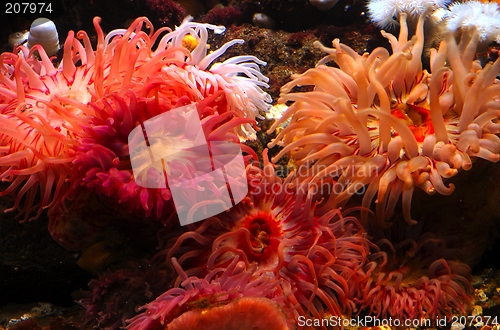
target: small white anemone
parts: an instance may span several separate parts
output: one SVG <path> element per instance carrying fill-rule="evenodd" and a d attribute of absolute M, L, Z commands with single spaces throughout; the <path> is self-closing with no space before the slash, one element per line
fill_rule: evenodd
<path fill-rule="evenodd" d="M 494 41 L 500 42 L 500 8 L 498 4 L 494 2 L 488 2 L 484 3 L 480 1 L 469 1 L 461 3 L 457 2 L 453 3 L 445 13 L 446 27 L 449 31 L 456 32 L 472 29 L 476 29 L 479 35 L 480 42 L 489 44 Z"/>
<path fill-rule="evenodd" d="M 446 7 L 451 1 L 449 0 L 369 0 L 367 5 L 368 9 L 368 13 L 370 20 L 380 28 L 387 28 L 399 25 L 398 24 L 401 13 L 406 13 L 408 16 L 408 20 L 411 21 L 418 19 L 418 17 L 427 13 L 431 13 L 435 10 Z"/>

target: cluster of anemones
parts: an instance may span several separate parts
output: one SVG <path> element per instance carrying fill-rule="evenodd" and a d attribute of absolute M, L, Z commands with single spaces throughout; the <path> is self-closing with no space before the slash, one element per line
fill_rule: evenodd
<path fill-rule="evenodd" d="M 399 24 L 398 20 L 401 14 L 405 14 L 409 16 L 409 20 L 415 22 L 419 19 L 420 16 L 429 14 L 433 11 L 446 7 L 452 0 L 424 0 L 420 1 L 406 0 L 369 0 L 367 4 L 369 19 L 381 29 L 391 28 Z"/>
<path fill-rule="evenodd" d="M 392 44 L 393 54 L 382 48 L 361 56 L 335 39 L 333 49 L 320 46 L 328 55 L 318 65 L 283 87 L 282 103 L 294 101 L 283 117 L 276 122 L 271 131 L 291 117 L 291 121 L 271 145 L 281 143 L 285 147 L 273 160 L 289 153 L 298 170 L 285 179 L 278 178 L 264 151 L 264 168 L 247 166 L 248 192 L 244 199 L 230 210 L 166 235 L 151 263 L 106 273 L 92 283 L 82 303 L 87 309 L 87 319 L 102 326 L 119 327 L 129 318 L 129 329 L 221 327 L 259 326 L 276 329 L 293 328 L 298 315 L 319 320 L 329 315 L 350 317 L 356 311 L 397 318 L 449 316 L 452 310 L 463 311 L 468 299 L 468 267 L 436 257 L 433 237 L 409 242 L 410 249 L 401 249 L 406 258 L 399 259 L 397 253 L 407 241 L 387 251 L 370 243 L 358 219 L 348 212 L 360 211 L 365 216 L 376 194 L 378 223 L 384 227 L 402 193 L 404 217 L 411 224 L 410 206 L 414 186 L 430 193 L 450 194 L 454 187 L 446 187 L 442 180 L 471 167 L 473 156 L 498 161 L 500 157 L 498 85 L 495 80 L 500 60 L 482 69 L 472 58 L 478 37 L 464 34 L 459 46 L 451 36 L 431 56 L 431 74 L 422 69 L 423 17 L 419 22 L 416 36 L 410 41 L 403 13 L 399 38 L 384 33 Z M 70 196 L 76 211 L 82 206 L 80 198 L 96 192 L 126 206 L 129 214 L 160 219 L 164 223 L 174 217 L 169 187 L 144 187 L 132 168 L 135 157 L 129 149 L 130 133 L 161 115 L 188 107 L 196 112 L 205 141 L 239 144 L 241 138 L 254 137 L 254 119 L 271 101 L 261 89 L 267 80 L 258 69 L 263 62 L 252 56 L 241 56 L 212 64 L 227 48 L 242 41 L 236 39 L 208 54 L 208 31 L 220 32 L 220 27 L 186 21 L 173 32 L 165 28 L 154 32 L 148 19 L 137 18 L 128 29 L 114 30 L 105 37 L 97 18 L 94 22 L 97 33 L 97 47 L 94 51 L 85 32 L 67 36 L 62 63 L 56 68 L 39 46 L 30 51 L 23 47 L 0 56 L 0 180 L 12 182 L 2 194 L 15 194 L 15 208 L 22 209 L 26 218 L 47 208 L 52 210 L 50 232 L 64 246 L 87 247 L 88 255 L 95 256 L 103 244 L 100 236 L 72 241 L 82 227 L 68 223 L 61 205 Z M 180 172 L 184 178 L 195 179 L 211 163 L 192 150 L 183 150 L 182 162 L 172 162 L 167 170 Z M 171 129 L 179 141 L 187 140 L 191 132 L 166 122 L 156 136 L 148 136 L 148 147 L 167 150 L 174 139 L 164 137 Z M 192 191 L 227 190 L 226 183 L 217 187 L 210 178 L 196 180 L 184 191 L 188 199 Z M 340 210 L 352 196 L 366 187 L 361 208 Z M 144 174 L 153 176 L 152 181 L 164 179 L 166 168 L 151 166 Z M 101 226 L 99 218 L 85 222 L 90 236 Z M 290 93 L 298 85 L 314 85 L 313 92 Z M 248 159 L 257 157 L 249 147 L 241 146 Z M 105 261 L 87 267 L 93 271 L 107 265 Z M 273 315 L 255 323 L 265 309 Z M 333 59 L 340 68 L 323 65 Z M 162 293 L 168 281 L 175 287 Z M 138 305 L 143 305 L 140 315 L 134 316 Z M 99 258 L 106 259 L 111 252 L 104 251 Z"/>
<path fill-rule="evenodd" d="M 263 169 L 251 166 L 247 169 L 249 192 L 243 201 L 227 212 L 193 224 L 180 231 L 164 230 L 160 232 L 160 250 L 150 262 L 160 269 L 169 269 L 168 273 L 177 272 L 180 277 L 172 279 L 173 288 L 143 307 L 144 311 L 130 321 L 129 329 L 155 329 L 168 326 L 216 322 L 220 322 L 219 313 L 225 312 L 229 322 L 243 326 L 247 321 L 232 319 L 233 313 L 254 309 L 253 300 L 241 301 L 237 308 L 231 304 L 242 297 L 257 297 L 269 302 L 272 312 L 278 303 L 285 312 L 288 324 L 296 326 L 299 317 L 323 319 L 330 315 L 348 317 L 358 313 L 369 313 L 380 317 L 397 319 L 450 316 L 454 312 L 465 312 L 470 302 L 470 268 L 455 260 L 445 242 L 427 233 L 415 240 L 409 238 L 393 245 L 388 239 L 380 239 L 377 246 L 370 243 L 356 217 L 335 209 L 322 216 L 317 216 L 314 211 L 315 205 L 307 205 L 306 192 L 301 192 L 298 185 L 291 185 L 292 174 L 284 180 L 276 176 L 272 165 L 266 162 Z M 244 281 L 232 276 L 237 262 L 242 270 L 247 270 Z M 254 289 L 264 281 L 266 290 Z M 260 322 L 271 322 L 271 318 L 262 318 Z M 234 288 L 234 281 L 240 284 Z"/>
<path fill-rule="evenodd" d="M 463 32 L 467 33 L 468 30 L 477 30 L 479 41 L 479 48 L 483 48 L 481 52 L 491 43 L 500 41 L 500 26 L 497 24 L 500 19 L 500 6 L 496 1 L 480 0 L 455 1 L 447 0 L 424 0 L 420 1 L 410 0 L 369 0 L 367 4 L 369 20 L 382 29 L 390 29 L 399 25 L 398 18 L 403 13 L 408 15 L 408 21 L 410 28 L 414 28 L 420 16 L 430 16 L 428 27 L 428 31 L 437 28 L 438 33 L 443 34 L 451 31 L 458 36 Z"/>
<path fill-rule="evenodd" d="M 115 198 L 126 204 L 131 211 L 141 211 L 143 215 L 159 218 L 165 215 L 169 205 L 170 194 L 167 188 L 149 190 L 135 184 L 130 164 L 127 138 L 132 129 L 149 119 L 186 103 L 196 103 L 204 120 L 204 132 L 208 140 L 220 140 L 252 137 L 254 121 L 259 111 L 268 108 L 269 96 L 260 89 L 266 86 L 267 79 L 258 71 L 263 62 L 252 56 L 238 56 L 221 63 L 212 63 L 229 47 L 243 41 L 233 40 L 209 54 L 207 41 L 210 30 L 222 33 L 223 27 L 186 21 L 174 31 L 164 28 L 155 32 L 147 18 L 137 18 L 128 29 L 112 31 L 105 36 L 96 17 L 94 24 L 97 34 L 97 49 L 93 49 L 86 33 L 82 31 L 77 34 L 79 41 L 71 30 L 65 42 L 63 58 L 59 66 L 55 67 L 42 48 L 36 45 L 30 50 L 21 45 L 13 52 L 0 55 L 0 123 L 2 130 L 0 137 L 0 179 L 12 183 L 2 194 L 15 194 L 15 209 L 19 209 L 26 220 L 35 213 L 35 219 L 44 208 L 55 209 L 65 197 L 75 190 L 83 187 Z M 143 31 L 144 26 L 149 29 L 149 34 Z"/>
<path fill-rule="evenodd" d="M 420 18 L 415 36 L 409 41 L 405 20 L 406 15 L 402 13 L 399 37 L 383 32 L 391 44 L 393 53 L 389 54 L 385 48 L 377 48 L 369 54 L 360 55 L 337 40 L 332 41 L 334 48 L 319 47 L 329 55 L 320 61 L 316 68 L 308 70 L 283 87 L 279 103 L 294 102 L 268 132 L 273 131 L 291 117 L 290 122 L 269 146 L 282 145 L 283 149 L 273 160 L 277 160 L 288 153 L 297 167 L 297 181 L 307 180 L 315 184 L 327 181 L 332 185 L 331 194 L 324 196 L 323 209 L 328 210 L 343 205 L 356 193 L 364 193 L 362 205 L 369 208 L 375 198 L 378 222 L 382 227 L 391 216 L 401 194 L 404 217 L 408 223 L 413 223 L 410 212 L 413 190 L 417 187 L 429 194 L 437 192 L 447 196 L 455 190 L 453 185 L 446 186 L 443 180 L 455 175 L 462 169 L 467 170 L 471 168 L 474 158 L 482 158 L 496 163 L 500 158 L 500 140 L 496 134 L 500 131 L 498 122 L 500 105 L 498 93 L 500 87 L 495 78 L 499 71 L 500 61 L 489 63 L 483 68 L 474 59 L 478 38 L 473 32 L 463 34 L 459 46 L 451 35 L 441 42 L 439 50 L 431 50 L 430 63 L 432 74 L 422 69 L 423 31 L 424 16 Z M 315 86 L 311 92 L 291 92 L 295 86 Z M 339 68 L 324 65 L 333 60 Z M 444 66 L 447 61 L 451 67 Z"/>
<path fill-rule="evenodd" d="M 477 29 L 479 36 L 479 41 L 488 44 L 493 41 L 500 42 L 500 27 L 497 22 L 500 18 L 500 7 L 497 2 L 469 0 L 464 2 L 453 2 L 444 13 L 446 26 L 449 30 L 454 32 L 461 31 L 465 31 L 469 29 Z"/>

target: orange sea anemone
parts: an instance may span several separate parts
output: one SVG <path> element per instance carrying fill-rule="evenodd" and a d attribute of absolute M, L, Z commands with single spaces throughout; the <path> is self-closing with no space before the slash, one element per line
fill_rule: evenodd
<path fill-rule="evenodd" d="M 35 46 L 30 50 L 20 45 L 13 53 L 2 53 L 0 60 L 0 180 L 10 182 L 10 186 L 0 194 L 13 194 L 16 200 L 13 209 L 18 209 L 25 219 L 38 217 L 43 209 L 56 207 L 71 191 L 87 185 L 81 177 L 74 177 L 75 172 L 84 178 L 100 176 L 100 183 L 113 174 L 120 186 L 109 188 L 106 194 L 119 189 L 122 195 L 112 196 L 137 208 L 144 208 L 145 215 L 154 214 L 157 218 L 162 214 L 163 204 L 171 197 L 166 189 L 149 192 L 131 184 L 134 180 L 128 159 L 127 136 L 133 128 L 155 115 L 169 111 L 182 98 L 190 103 L 206 102 L 202 105 L 211 108 L 212 113 L 224 115 L 219 124 L 238 118 L 226 127 L 243 139 L 254 135 L 254 118 L 269 106 L 270 98 L 261 88 L 266 87 L 267 78 L 260 73 L 259 66 L 265 63 L 252 56 L 240 56 L 231 58 L 222 63 L 213 63 L 227 48 L 244 41 L 235 39 L 208 54 L 208 31 L 223 32 L 224 27 L 185 21 L 174 31 L 164 27 L 155 32 L 148 19 L 143 17 L 135 20 L 128 29 L 114 30 L 105 36 L 99 25 L 99 18 L 93 19 L 97 35 L 97 49 L 93 49 L 86 33 L 82 30 L 76 35 L 70 31 L 64 45 L 63 59 L 56 68 L 41 47 Z M 97 162 L 105 156 L 107 162 L 74 171 L 73 164 L 89 162 L 85 155 Z M 186 39 L 193 41 L 187 46 Z"/>
<path fill-rule="evenodd" d="M 168 325 L 168 329 L 172 330 L 193 329 L 215 330 L 224 329 L 233 329 L 246 330 L 263 329 L 286 330 L 294 329 L 294 327 L 288 324 L 285 316 L 278 304 L 268 298 L 256 297 L 242 297 L 226 305 L 202 310 L 195 310 L 189 311 L 183 314 Z"/>
<path fill-rule="evenodd" d="M 500 66 L 500 59 L 483 67 L 474 59 L 478 38 L 476 33 L 464 34 L 458 45 L 450 34 L 441 43 L 438 50 L 431 50 L 430 63 L 431 73 L 422 69 L 421 59 L 424 41 L 423 27 L 424 17 L 420 17 L 415 36 L 409 40 L 405 14 L 401 14 L 401 32 L 398 38 L 386 32 L 382 32 L 392 45 L 392 54 L 382 47 L 361 56 L 338 40 L 333 41 L 334 49 L 317 44 L 328 55 L 320 61 L 316 67 L 294 77 L 293 81 L 283 87 L 279 103 L 293 102 L 283 116 L 270 128 L 271 133 L 291 117 L 291 121 L 269 146 L 280 145 L 284 147 L 273 162 L 288 154 L 297 166 L 296 172 L 297 180 L 313 187 L 331 181 L 331 192 L 324 196 L 324 212 L 344 204 L 356 193 L 364 193 L 362 205 L 369 208 L 375 196 L 377 219 L 380 226 L 386 226 L 401 195 L 405 222 L 414 223 L 409 210 L 415 186 L 430 194 L 438 193 L 449 196 L 454 190 L 454 186 L 445 184 L 444 179 L 454 176 L 462 169 L 469 170 L 476 156 L 496 163 L 500 158 L 499 120 L 500 116 L 500 85 L 496 79 Z M 312 91 L 292 92 L 295 86 L 314 86 Z M 339 67 L 325 66 L 329 61 L 334 61 Z"/>

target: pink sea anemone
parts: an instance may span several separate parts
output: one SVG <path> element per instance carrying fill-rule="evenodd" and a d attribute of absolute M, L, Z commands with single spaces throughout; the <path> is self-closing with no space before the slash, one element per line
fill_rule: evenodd
<path fill-rule="evenodd" d="M 87 87 L 92 77 L 93 68 L 86 68 L 88 59 L 83 52 L 79 59 L 84 65 L 75 68 L 71 54 L 76 50 L 72 42 L 72 33 L 66 43 L 65 60 L 56 69 L 41 47 L 35 45 L 30 52 L 24 47 L 19 47 L 16 53 L 3 53 L 0 57 L 0 123 L 2 130 L 0 137 L 0 180 L 12 183 L 0 195 L 15 194 L 15 204 L 9 211 L 19 209 L 19 216 L 24 216 L 24 221 L 38 217 L 43 209 L 56 207 L 69 187 L 68 179 L 74 157 L 72 150 L 78 143 L 77 139 L 83 132 L 78 119 L 94 114 L 91 109 L 84 109 L 75 106 L 75 100 L 86 103 L 92 99 Z M 40 54 L 40 61 L 34 55 L 35 50 Z"/>
<path fill-rule="evenodd" d="M 284 293 L 274 276 L 263 271 L 259 271 L 256 264 L 249 265 L 242 261 L 237 256 L 228 264 L 227 268 L 215 268 L 202 278 L 187 275 L 180 267 L 174 258 L 172 262 L 182 280 L 180 285 L 184 288 L 177 287 L 170 289 L 142 308 L 143 312 L 131 319 L 127 328 L 133 330 L 148 330 L 169 328 L 178 329 L 185 329 L 204 320 L 203 327 L 213 329 L 221 318 L 220 314 L 224 313 L 225 322 L 233 328 L 244 329 L 256 329 L 250 325 L 260 324 L 263 329 L 288 329 L 289 318 L 287 312 L 292 307 L 285 304 Z M 268 308 L 265 313 L 257 316 L 264 306 Z M 248 318 L 251 314 L 255 319 Z"/>
<path fill-rule="evenodd" d="M 364 193 L 362 205 L 369 209 L 375 197 L 378 224 L 386 227 L 401 194 L 404 217 L 407 223 L 415 223 L 410 214 L 413 191 L 417 187 L 429 194 L 439 193 L 447 196 L 455 190 L 453 185 L 446 186 L 444 180 L 457 174 L 462 169 L 469 171 L 476 157 L 496 162 L 500 159 L 500 140 L 496 134 L 500 132 L 498 121 L 500 114 L 499 84 L 496 78 L 500 68 L 500 60 L 482 67 L 474 58 L 478 40 L 477 33 L 463 34 L 459 45 L 450 34 L 442 41 L 438 50 L 431 50 L 430 65 L 432 74 L 422 69 L 421 59 L 424 40 L 423 28 L 424 18 L 420 18 L 415 36 L 409 41 L 405 14 L 401 14 L 401 32 L 398 38 L 388 33 L 382 32 L 392 45 L 392 56 L 383 47 L 362 55 L 336 40 L 332 41 L 334 48 L 327 48 L 318 43 L 318 47 L 328 54 L 316 67 L 305 72 L 283 87 L 279 103 L 293 102 L 283 116 L 270 128 L 270 133 L 291 117 L 291 121 L 269 146 L 280 145 L 284 147 L 273 162 L 288 154 L 297 166 L 297 180 L 315 186 L 324 181 L 332 182 L 331 193 L 324 196 L 323 212 L 344 205 L 356 193 Z M 313 86 L 315 90 L 307 92 L 291 92 L 297 86 Z M 325 66 L 329 61 L 334 61 L 339 67 Z"/>
<path fill-rule="evenodd" d="M 351 290 L 357 290 L 362 283 L 358 271 L 366 264 L 371 245 L 365 236 L 366 235 L 356 217 L 343 214 L 339 210 L 334 209 L 316 220 L 314 226 L 320 231 L 315 235 L 316 242 L 304 253 L 297 253 L 283 263 L 283 267 L 275 272 L 296 290 L 293 298 L 301 305 L 298 309 L 299 314 L 316 318 L 323 318 L 327 315 L 343 316 L 350 316 L 356 308 L 354 303 L 348 293 Z"/>
<path fill-rule="evenodd" d="M 373 260 L 364 266 L 364 274 L 366 275 L 364 287 L 353 293 L 359 303 L 360 312 L 365 312 L 384 319 L 391 317 L 402 321 L 426 318 L 434 320 L 445 317 L 449 319 L 456 313 L 466 314 L 471 307 L 472 297 L 472 291 L 470 267 L 450 257 L 454 252 L 446 248 L 444 241 L 429 234 L 424 234 L 416 241 L 408 239 L 394 245 L 386 239 L 381 240 L 378 244 L 384 251 L 373 253 L 369 258 Z"/>
<path fill-rule="evenodd" d="M 227 48 L 243 41 L 234 39 L 208 55 L 208 31 L 224 32 L 223 27 L 186 21 L 174 31 L 164 28 L 155 32 L 147 18 L 137 18 L 128 29 L 111 31 L 106 37 L 99 25 L 99 18 L 94 18 L 94 24 L 97 34 L 97 47 L 95 52 L 86 33 L 82 31 L 77 34 L 79 41 L 71 30 L 65 42 L 63 59 L 56 68 L 42 49 L 36 45 L 31 51 L 21 46 L 14 53 L 5 53 L 0 56 L 0 123 L 2 130 L 0 137 L 0 180 L 12 182 L 2 194 L 13 194 L 16 200 L 13 209 L 19 209 L 25 220 L 35 213 L 34 218 L 38 217 L 43 209 L 56 207 L 74 189 L 84 187 L 95 190 L 100 185 L 101 193 L 111 195 L 135 210 L 142 209 L 145 215 L 162 216 L 170 195 L 167 189 L 147 191 L 135 185 L 128 162 L 127 135 L 135 126 L 157 114 L 165 112 L 176 106 L 180 98 L 195 104 L 204 101 L 201 114 L 207 106 L 212 109 L 211 115 L 226 115 L 209 125 L 217 136 L 224 137 L 223 133 L 215 132 L 219 125 L 245 139 L 254 135 L 254 118 L 269 106 L 270 97 L 260 88 L 266 87 L 267 79 L 259 72 L 259 65 L 266 64 L 252 56 L 240 56 L 231 58 L 222 63 L 213 63 Z M 149 33 L 142 31 L 143 26 L 149 27 Z M 41 55 L 39 60 L 34 54 L 36 50 Z"/>
<path fill-rule="evenodd" d="M 188 226 L 188 231 L 170 240 L 163 249 L 153 259 L 164 258 L 168 261 L 173 257 L 177 258 L 187 274 L 195 276 L 204 276 L 212 269 L 226 266 L 236 256 L 250 263 L 256 263 L 259 270 L 274 273 L 276 278 L 284 280 L 283 284 L 290 287 L 293 293 L 288 299 L 297 306 L 297 315 L 313 315 L 319 318 L 327 314 L 325 310 L 335 315 L 348 314 L 352 311 L 353 304 L 347 297 L 348 288 L 356 285 L 356 270 L 363 266 L 369 252 L 369 244 L 360 225 L 355 217 L 343 214 L 338 210 L 333 210 L 321 217 L 313 217 L 314 205 L 306 205 L 305 200 L 306 193 L 290 188 L 290 178 L 283 180 L 276 176 L 272 165 L 266 161 L 263 169 L 250 166 L 247 170 L 249 189 L 247 197 L 240 203 L 228 211 L 195 224 Z M 265 160 L 267 151 L 263 155 Z"/>

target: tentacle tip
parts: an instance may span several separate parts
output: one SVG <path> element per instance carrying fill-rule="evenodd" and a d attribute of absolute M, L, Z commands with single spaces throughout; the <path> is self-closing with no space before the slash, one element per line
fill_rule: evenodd
<path fill-rule="evenodd" d="M 272 157 L 271 160 L 272 163 L 278 163 L 276 162 L 280 159 L 277 157 Z"/>
<path fill-rule="evenodd" d="M 408 225 L 413 226 L 418 224 L 419 223 L 415 220 L 411 219 L 411 217 L 405 217 L 405 220 Z"/>
<path fill-rule="evenodd" d="M 471 169 L 472 167 L 472 163 L 470 162 L 465 162 L 464 164 L 463 162 L 462 169 L 466 171 L 467 171 Z"/>

